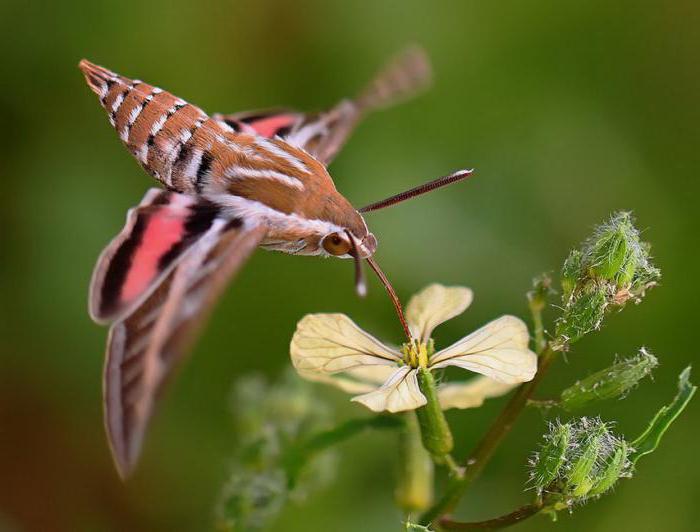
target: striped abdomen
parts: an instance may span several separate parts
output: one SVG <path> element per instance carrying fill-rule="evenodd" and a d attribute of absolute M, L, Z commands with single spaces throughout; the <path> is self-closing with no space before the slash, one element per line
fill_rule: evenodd
<path fill-rule="evenodd" d="M 90 87 L 98 96 L 120 138 L 146 171 L 172 190 L 183 193 L 221 196 L 236 196 L 255 204 L 245 203 L 245 210 L 258 209 L 257 203 L 286 215 L 297 214 L 309 220 L 320 219 L 345 227 L 354 227 L 360 233 L 367 230 L 358 214 L 337 191 L 324 165 L 305 151 L 278 138 L 266 138 L 259 135 L 236 131 L 223 121 L 211 118 L 199 108 L 165 91 L 140 81 L 128 79 L 84 60 L 79 64 Z"/>
<path fill-rule="evenodd" d="M 163 90 L 140 81 L 128 79 L 84 60 L 79 64 L 90 87 L 98 96 L 120 138 L 146 171 L 169 188 L 180 192 L 193 193 L 200 191 L 200 184 L 208 178 L 212 163 L 211 148 L 228 132 L 225 125 L 208 117 L 201 109 Z"/>

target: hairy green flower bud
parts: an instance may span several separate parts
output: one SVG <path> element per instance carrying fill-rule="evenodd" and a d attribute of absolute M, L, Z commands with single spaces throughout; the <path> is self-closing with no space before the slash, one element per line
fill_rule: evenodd
<path fill-rule="evenodd" d="M 588 242 L 586 253 L 586 259 L 589 275 L 594 278 L 598 277 L 607 280 L 614 281 L 621 285 L 630 282 L 636 268 L 639 251 L 639 239 L 638 234 L 632 223 L 630 213 L 622 212 L 613 215 L 608 223 L 603 224 L 597 228 L 594 235 Z"/>
<path fill-rule="evenodd" d="M 585 424 L 585 417 L 577 435 L 577 441 L 573 452 L 577 455 L 573 457 L 566 479 L 568 491 L 576 498 L 585 496 L 595 483 L 594 476 L 596 464 L 604 447 L 604 440 L 608 432 L 605 424 L 594 419 L 590 424 Z"/>
<path fill-rule="evenodd" d="M 611 432 L 608 425 L 599 419 L 582 418 L 576 421 L 563 424 L 557 422 L 550 425 L 549 433 L 545 437 L 545 443 L 531 464 L 532 468 L 531 478 L 540 493 L 546 492 L 551 510 L 562 509 L 602 494 L 612 487 L 620 477 L 627 476 L 630 466 L 630 447 L 623 439 L 618 437 Z"/>
<path fill-rule="evenodd" d="M 565 409 L 571 411 L 582 408 L 597 401 L 614 398 L 622 396 L 632 388 L 642 379 L 648 375 L 658 364 L 657 358 L 643 348 L 642 348 L 637 356 L 619 362 L 605 369 L 595 373 L 564 390 L 561 395 L 561 406 Z"/>
<path fill-rule="evenodd" d="M 578 282 L 582 275 L 582 269 L 583 255 L 581 251 L 577 249 L 573 249 L 563 264 L 561 275 L 561 284 L 563 292 L 563 296 L 566 301 L 575 289 Z"/>
<path fill-rule="evenodd" d="M 592 283 L 588 288 L 569 304 L 565 307 L 562 317 L 557 321 L 556 335 L 558 340 L 553 343 L 554 349 L 561 349 L 566 344 L 574 343 L 589 332 L 599 328 L 603 320 L 608 303 L 605 287 L 597 284 Z"/>
<path fill-rule="evenodd" d="M 646 290 L 658 283 L 661 272 L 651 264 L 648 244 L 641 241 L 638 230 L 634 227 L 632 215 L 626 211 L 612 214 L 610 219 L 596 227 L 592 235 L 577 249 L 571 251 L 562 268 L 561 277 L 563 312 L 557 323 L 557 337 L 554 343 L 554 348 L 562 350 L 589 332 L 598 329 L 607 310 L 611 307 L 622 307 L 630 299 L 638 301 L 644 296 Z"/>
<path fill-rule="evenodd" d="M 600 466 L 598 472 L 597 476 L 588 494 L 590 496 L 597 496 L 601 495 L 610 489 L 617 481 L 620 477 L 624 476 L 626 469 L 629 465 L 628 457 L 629 447 L 625 440 L 619 440 L 619 445 L 610 456 L 609 455 L 604 466 Z"/>
<path fill-rule="evenodd" d="M 565 465 L 567 450 L 568 452 L 572 434 L 572 425 L 555 422 L 550 425 L 550 433 L 545 436 L 545 442 L 540 451 L 536 453 L 531 463 L 532 469 L 530 478 L 538 492 L 541 492 L 549 486 L 557 477 L 561 469 Z"/>

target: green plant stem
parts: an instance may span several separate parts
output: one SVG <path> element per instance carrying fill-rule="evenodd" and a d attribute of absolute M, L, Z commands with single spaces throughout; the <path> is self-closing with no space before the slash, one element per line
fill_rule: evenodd
<path fill-rule="evenodd" d="M 464 472 L 463 468 L 461 468 L 452 455 L 448 454 L 444 456 L 444 462 L 449 471 L 450 475 L 456 478 L 460 478 L 463 476 Z"/>
<path fill-rule="evenodd" d="M 420 519 L 420 523 L 426 525 L 431 523 L 444 514 L 452 510 L 472 482 L 479 476 L 501 442 L 510 431 L 515 421 L 525 407 L 529 399 L 547 372 L 557 354 L 548 346 L 538 359 L 538 370 L 533 380 L 522 384 L 493 423 L 489 430 L 466 460 L 466 466 L 463 477 L 453 479 L 449 484 L 443 497 L 432 507 L 426 511 Z"/>
<path fill-rule="evenodd" d="M 286 454 L 283 460 L 283 464 L 288 476 L 290 485 L 294 485 L 300 472 L 310 459 L 318 453 L 355 435 L 367 429 L 399 429 L 405 424 L 399 416 L 379 415 L 374 417 L 351 419 L 329 430 L 317 433 L 304 442 L 291 448 Z"/>
<path fill-rule="evenodd" d="M 439 523 L 441 528 L 445 530 L 494 530 L 508 527 L 517 524 L 526 519 L 538 514 L 543 508 L 543 504 L 539 502 L 524 506 L 508 514 L 493 519 L 477 522 L 460 522 L 445 518 L 441 519 Z"/>
<path fill-rule="evenodd" d="M 537 300 L 529 300 L 529 307 L 531 312 L 533 323 L 535 342 L 535 348 L 537 353 L 543 353 L 547 346 L 542 315 L 542 311 L 544 307 L 544 302 Z"/>

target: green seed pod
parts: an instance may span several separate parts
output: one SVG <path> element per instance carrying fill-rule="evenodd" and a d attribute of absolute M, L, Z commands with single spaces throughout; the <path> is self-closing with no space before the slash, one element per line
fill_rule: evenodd
<path fill-rule="evenodd" d="M 575 342 L 589 332 L 599 328 L 605 315 L 605 311 L 608 304 L 605 287 L 596 283 L 590 283 L 583 293 L 577 297 L 566 307 L 562 316 L 557 323 L 556 334 L 558 338 L 563 340 L 570 344 Z"/>
<path fill-rule="evenodd" d="M 596 463 L 602 450 L 604 450 L 603 442 L 605 437 L 608 433 L 606 425 L 598 420 L 590 421 L 584 418 L 582 422 L 582 426 L 578 441 L 577 456 L 572 459 L 570 468 L 566 475 L 567 487 L 568 492 L 576 498 L 585 497 L 595 482 L 594 476 Z"/>
<path fill-rule="evenodd" d="M 409 412 L 405 414 L 405 425 L 399 436 L 399 466 L 397 487 L 395 491 L 395 498 L 399 507 L 407 513 L 420 512 L 425 510 L 432 504 L 433 498 L 434 472 L 434 465 L 430 455 L 422 445 L 419 425 L 414 412 Z"/>
<path fill-rule="evenodd" d="M 601 495 L 610 489 L 624 473 L 628 463 L 628 456 L 629 448 L 625 440 L 617 440 L 618 445 L 614 450 L 607 460 L 605 465 L 599 468 L 599 472 L 594 482 L 592 487 L 588 493 L 589 496 L 596 496 Z"/>
<path fill-rule="evenodd" d="M 421 391 L 427 399 L 427 404 L 422 407 L 417 409 L 416 412 L 421 431 L 421 436 L 425 449 L 435 457 L 440 458 L 450 453 L 453 447 L 453 438 L 451 432 L 439 403 L 434 376 L 425 368 L 418 369 L 418 379 L 419 387 Z"/>
<path fill-rule="evenodd" d="M 642 348 L 638 355 L 617 363 L 603 370 L 597 372 L 569 387 L 562 392 L 560 405 L 566 410 L 571 411 L 585 407 L 597 401 L 615 398 L 623 395 L 636 385 L 639 381 L 648 375 L 658 364 L 656 357 Z"/>
<path fill-rule="evenodd" d="M 572 428 L 570 424 L 561 424 L 557 422 L 550 425 L 550 433 L 545 436 L 545 443 L 537 454 L 532 464 L 531 479 L 536 489 L 540 492 L 549 486 L 557 477 L 566 461 L 566 455 L 569 448 L 572 432 Z"/>

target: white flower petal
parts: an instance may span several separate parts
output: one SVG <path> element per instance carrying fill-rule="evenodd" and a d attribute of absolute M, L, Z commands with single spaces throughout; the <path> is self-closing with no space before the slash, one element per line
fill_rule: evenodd
<path fill-rule="evenodd" d="M 400 360 L 400 353 L 389 348 L 361 329 L 344 314 L 311 314 L 305 316 L 298 324 L 290 345 L 290 352 L 293 365 L 299 372 L 310 373 L 330 374 L 370 365 L 386 365 L 395 366 Z"/>
<path fill-rule="evenodd" d="M 436 353 L 431 359 L 429 365 L 431 369 L 455 366 L 479 373 L 503 383 L 517 383 L 531 380 L 537 371 L 537 355 L 528 349 L 529 337 L 527 327 L 523 321 L 513 316 L 502 316 L 460 340 L 451 346 Z"/>
<path fill-rule="evenodd" d="M 377 390 L 366 394 L 353 397 L 352 401 L 359 402 L 374 412 L 388 411 L 392 413 L 415 409 L 426 404 L 427 400 L 420 390 L 417 381 L 417 370 L 404 365 L 394 372 L 388 380 Z"/>
<path fill-rule="evenodd" d="M 298 371 L 298 374 L 305 379 L 330 385 L 350 394 L 361 394 L 368 393 L 377 389 L 395 372 L 396 368 L 394 366 L 374 365 L 358 367 L 341 373 L 331 374 L 326 374 L 304 371 Z"/>
<path fill-rule="evenodd" d="M 487 377 L 480 375 L 467 381 L 461 382 L 453 382 L 443 385 L 438 388 L 438 396 L 439 402 L 443 410 L 454 408 L 463 409 L 480 407 L 485 399 L 502 396 L 518 386 L 518 383 L 510 384 L 506 384 Z"/>
<path fill-rule="evenodd" d="M 427 341 L 435 328 L 442 323 L 462 313 L 470 305 L 474 295 L 470 289 L 463 287 L 448 287 L 438 284 L 431 284 L 412 297 L 406 308 L 406 318 L 413 336 L 423 341 Z"/>

